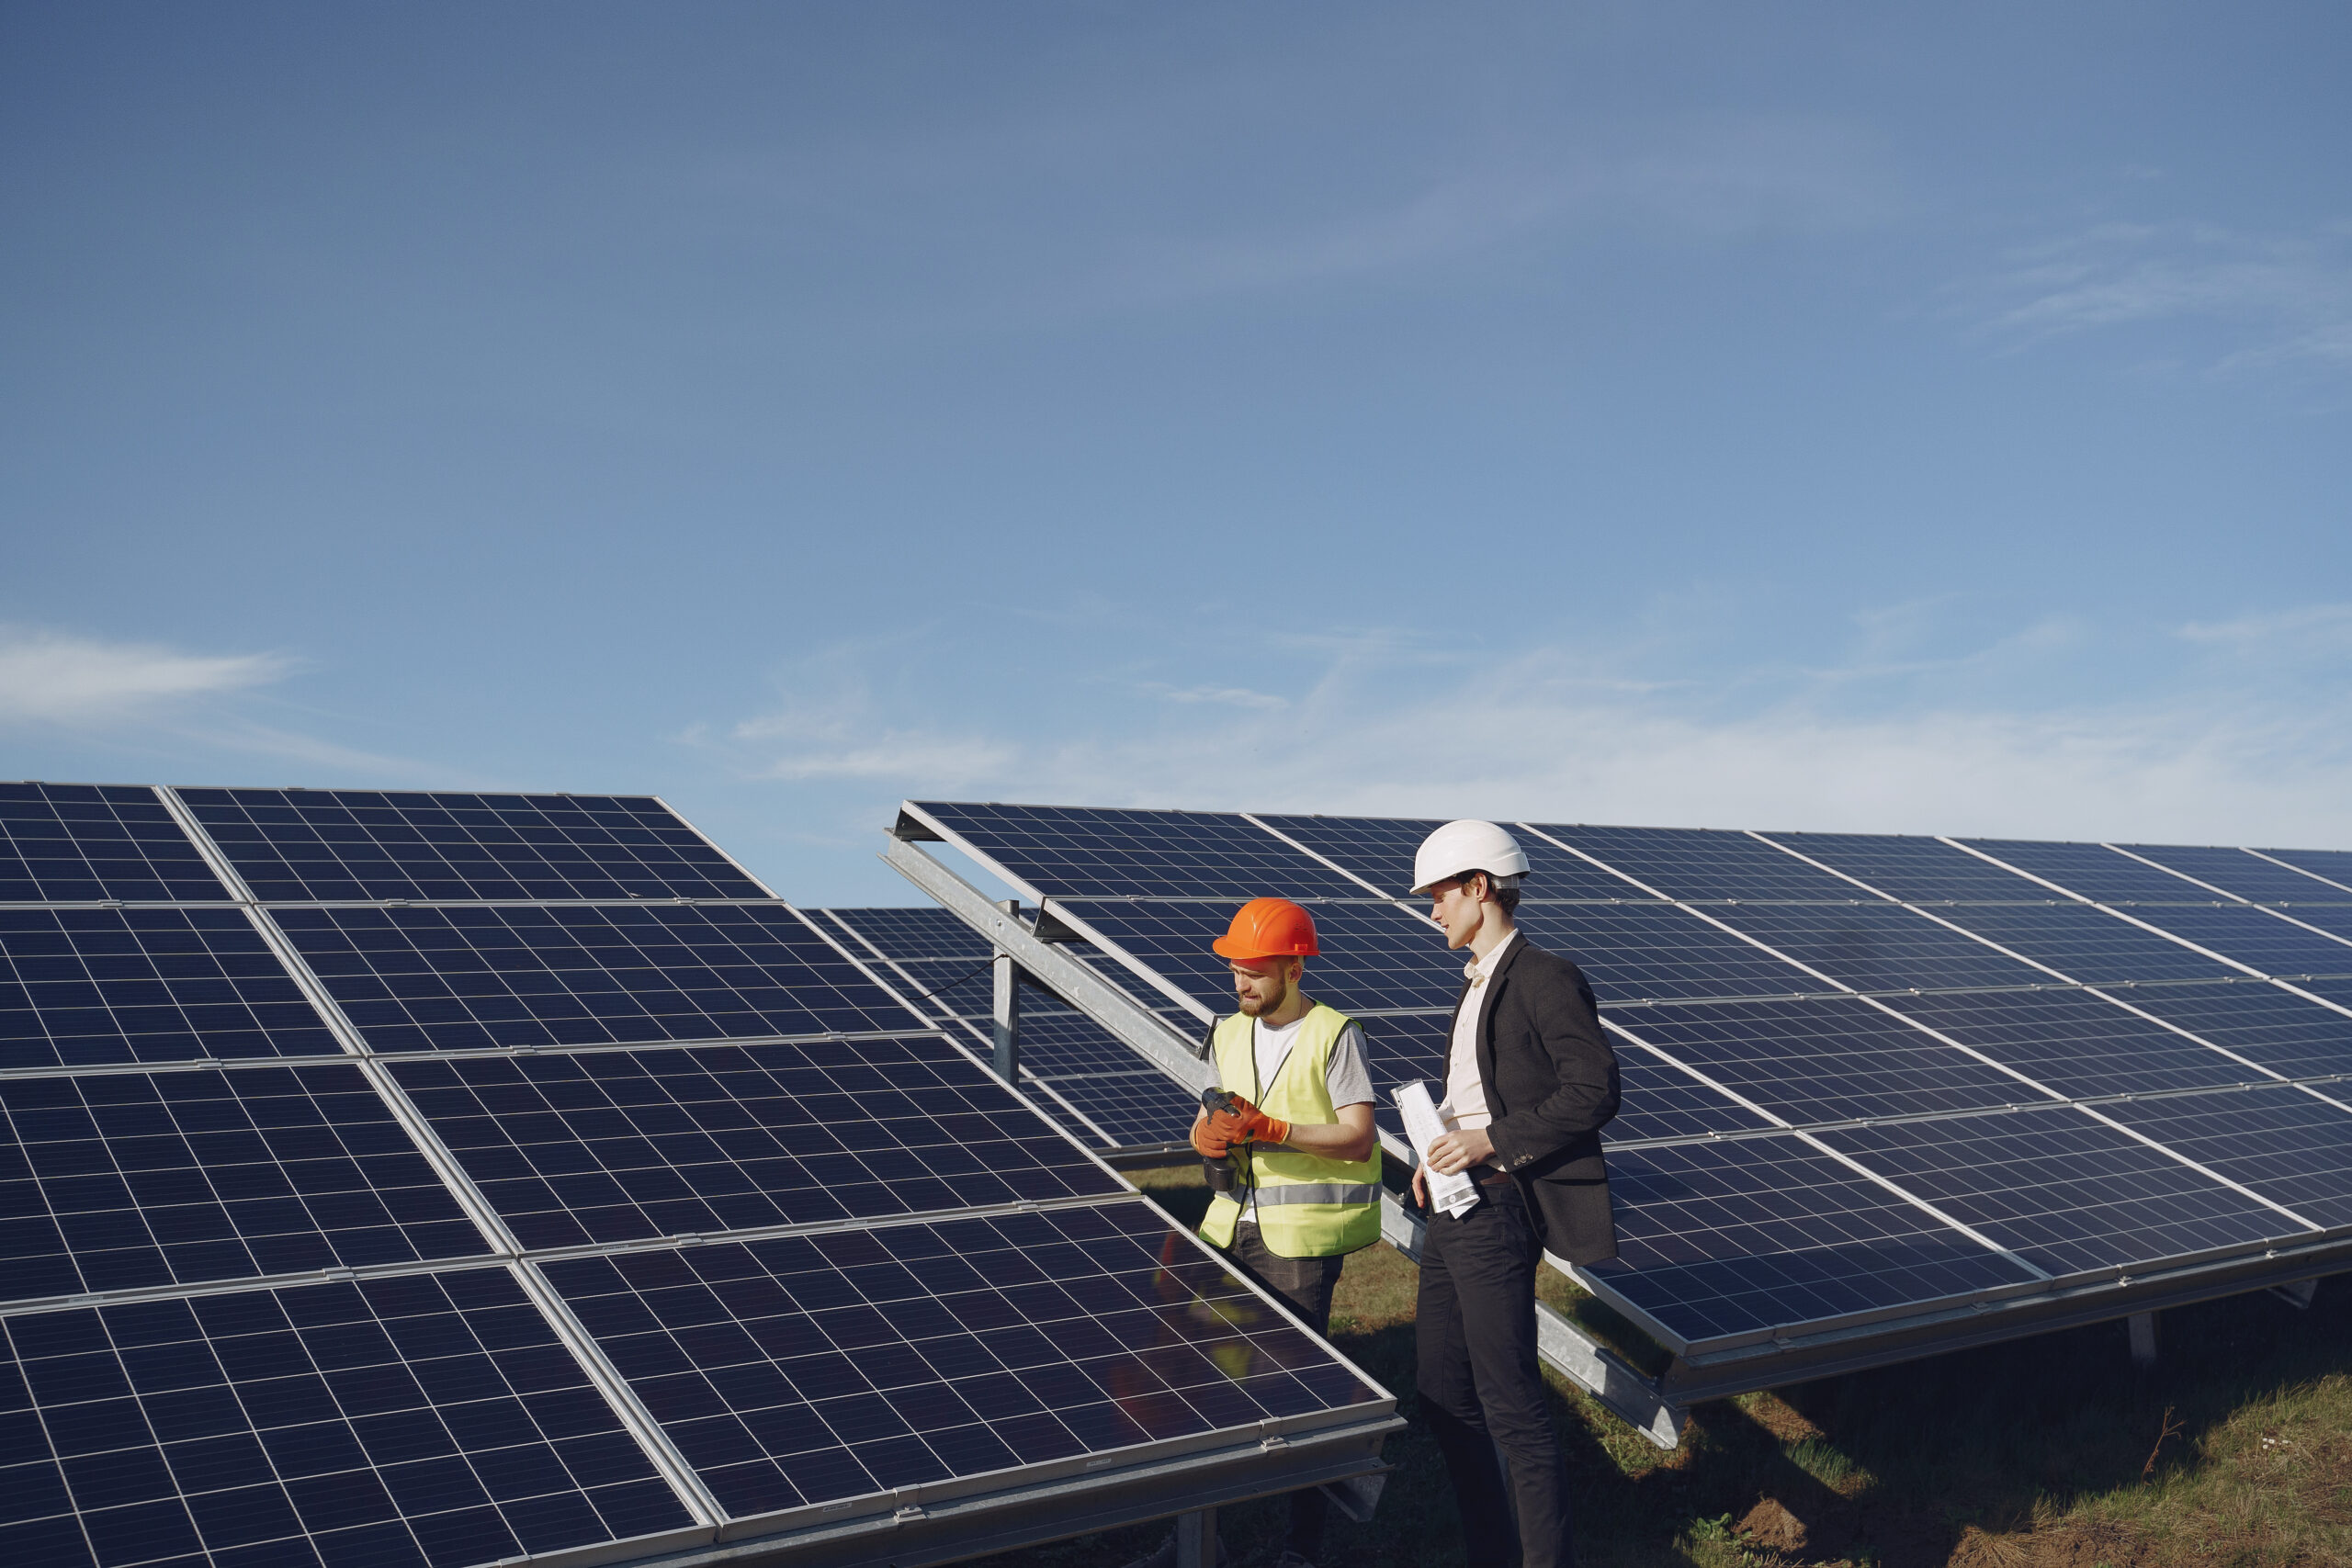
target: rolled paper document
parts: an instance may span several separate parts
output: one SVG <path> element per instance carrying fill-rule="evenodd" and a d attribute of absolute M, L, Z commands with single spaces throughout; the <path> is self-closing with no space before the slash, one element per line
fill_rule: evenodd
<path fill-rule="evenodd" d="M 1417 1079 L 1399 1085 L 1392 1096 L 1401 1114 L 1408 1137 L 1421 1164 L 1426 1168 L 1430 1145 L 1449 1130 L 1431 1100 L 1427 1084 Z M 1464 1171 L 1442 1175 L 1429 1168 L 1425 1176 L 1432 1207 L 1454 1218 L 1476 1204 L 1479 1199 L 1475 1182 Z"/>

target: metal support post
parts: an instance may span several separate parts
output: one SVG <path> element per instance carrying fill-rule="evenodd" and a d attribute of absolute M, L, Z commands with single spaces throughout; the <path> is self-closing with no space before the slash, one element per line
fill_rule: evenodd
<path fill-rule="evenodd" d="M 2157 1359 L 2159 1341 L 2157 1314 L 2154 1312 L 2132 1314 L 2127 1321 L 2131 1358 L 2134 1365 L 2143 1368 L 2153 1366 Z"/>
<path fill-rule="evenodd" d="M 1216 1509 L 1209 1508 L 1178 1516 L 1176 1521 L 1176 1568 L 1218 1568 Z"/>
<path fill-rule="evenodd" d="M 993 1009 L 994 1071 L 1006 1083 L 1017 1085 L 1019 1062 L 1019 996 L 1020 971 L 1010 951 L 998 947 L 993 964 Z M 1005 914 L 1018 919 L 1020 900 L 1008 898 L 997 906 Z"/>

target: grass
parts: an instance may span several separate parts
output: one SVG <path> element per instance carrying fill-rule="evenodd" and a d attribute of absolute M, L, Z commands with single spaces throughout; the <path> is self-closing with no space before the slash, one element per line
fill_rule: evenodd
<path fill-rule="evenodd" d="M 2150 1371 L 2131 1367 L 2121 1325 L 2102 1325 L 1697 1406 L 1678 1450 L 1660 1451 L 1571 1384 L 1554 1377 L 1554 1407 L 1570 1467 L 1580 1560 L 1590 1568 L 2352 1568 L 2352 1275 L 2325 1280 L 2307 1312 L 2261 1292 L 2165 1313 L 2161 1361 Z M 1417 1423 L 1389 1440 L 1385 1456 L 1396 1466 L 1371 1526 L 1334 1517 L 1320 1568 L 1449 1568 L 1463 1562 L 1452 1497 L 1434 1444 Z M 1339 1348 L 1399 1396 L 1399 1413 L 1412 1419 L 1414 1267 L 1384 1244 L 1351 1257 L 1335 1302 L 1331 1337 Z M 1159 1544 L 1168 1527 L 1153 1523 L 986 1560 L 991 1568 L 1116 1568 Z M 1220 1526 L 1235 1568 L 1265 1568 L 1281 1553 L 1287 1505 L 1278 1498 L 1223 1510 Z M 1657 1349 L 1600 1303 L 1545 1269 L 1544 1296 L 1639 1363 L 1663 1364 Z M 1195 1166 L 1129 1173 L 1178 1217 L 1195 1222 L 1207 1204 Z"/>

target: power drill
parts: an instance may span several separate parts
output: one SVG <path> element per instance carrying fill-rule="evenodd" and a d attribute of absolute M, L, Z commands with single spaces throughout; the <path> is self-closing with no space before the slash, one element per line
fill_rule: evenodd
<path fill-rule="evenodd" d="M 1229 1153 L 1222 1157 L 1202 1157 L 1207 1183 L 1214 1193 L 1230 1195 L 1239 1184 L 1239 1178 L 1234 1156 Z M 1213 1115 L 1218 1112 L 1231 1114 L 1238 1111 L 1238 1102 L 1232 1094 L 1219 1088 L 1204 1089 L 1201 1099 L 1204 1110 Z"/>

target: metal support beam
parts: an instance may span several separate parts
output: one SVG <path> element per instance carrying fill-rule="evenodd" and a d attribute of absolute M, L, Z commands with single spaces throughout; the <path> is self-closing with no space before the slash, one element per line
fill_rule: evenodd
<path fill-rule="evenodd" d="M 1175 1534 L 1177 1568 L 1218 1568 L 1216 1509 L 1206 1508 L 1177 1516 Z"/>
<path fill-rule="evenodd" d="M 993 995 L 992 1023 L 994 1052 L 994 1069 L 998 1077 L 1009 1084 L 1018 1085 L 1020 988 L 1021 971 L 1012 953 L 1000 944 L 996 951 L 993 965 Z M 1017 924 L 1020 912 L 1020 900 L 1007 898 L 996 907 Z"/>
<path fill-rule="evenodd" d="M 2317 1279 L 2307 1279 L 2270 1287 L 2269 1292 L 2299 1310 L 2308 1309 L 2314 1300 L 2318 1284 Z"/>
<path fill-rule="evenodd" d="M 1687 1410 L 1662 1398 L 1657 1383 L 1590 1337 L 1556 1310 L 1539 1301 L 1535 1305 L 1538 1348 L 1541 1358 L 1589 1393 L 1662 1450 L 1678 1448 L 1687 1419 Z"/>
<path fill-rule="evenodd" d="M 2126 1321 L 2131 1358 L 2135 1366 L 2144 1368 L 2153 1366 L 2157 1359 L 2159 1348 L 2159 1319 L 2157 1314 L 2153 1311 L 2130 1314 Z"/>
<path fill-rule="evenodd" d="M 957 915 L 1000 947 L 1012 953 L 1020 965 L 1047 989 L 1084 1012 L 1193 1095 L 1214 1082 L 1214 1071 L 1195 1052 L 1193 1040 L 1148 1010 L 1079 959 L 1041 939 L 964 879 L 906 840 L 893 838 L 882 857 L 942 907 Z"/>

